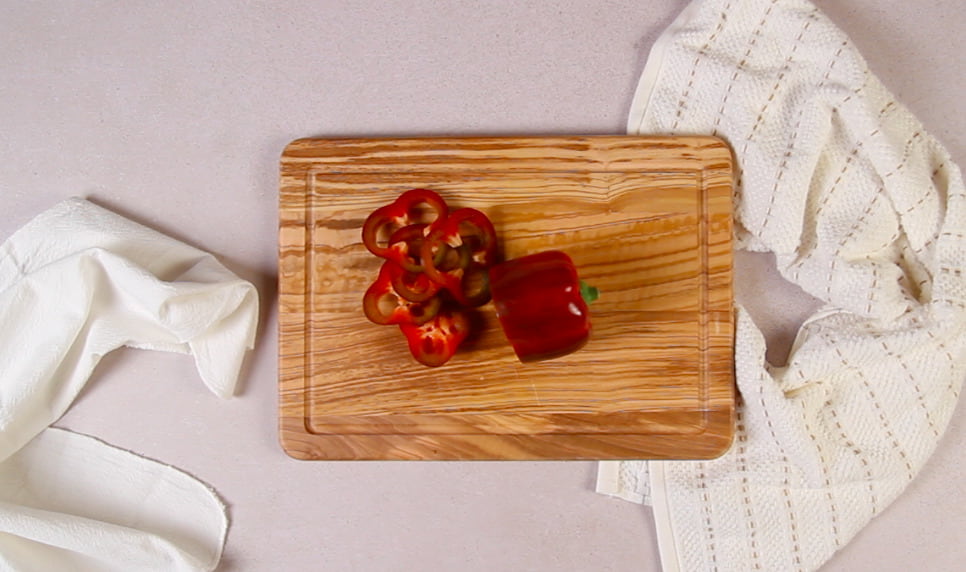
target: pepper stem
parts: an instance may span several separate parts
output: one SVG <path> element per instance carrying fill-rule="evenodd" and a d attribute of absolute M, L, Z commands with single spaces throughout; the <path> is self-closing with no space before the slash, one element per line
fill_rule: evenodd
<path fill-rule="evenodd" d="M 588 284 L 581 279 L 579 283 L 580 288 L 580 292 L 581 296 L 587 304 L 592 303 L 598 299 L 600 295 L 599 289 L 595 287 Z"/>

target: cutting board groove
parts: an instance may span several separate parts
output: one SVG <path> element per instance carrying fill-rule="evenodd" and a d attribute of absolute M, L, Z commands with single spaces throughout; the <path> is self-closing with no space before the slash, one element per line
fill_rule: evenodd
<path fill-rule="evenodd" d="M 732 440 L 734 407 L 731 235 L 732 160 L 728 147 L 716 137 L 580 137 L 357 139 L 308 139 L 292 142 L 281 155 L 279 208 L 279 404 L 281 445 L 289 455 L 302 459 L 554 459 L 709 458 L 722 454 Z M 363 248 L 359 232 L 368 213 L 414 186 L 435 189 L 455 208 L 467 206 L 485 211 L 498 230 L 504 259 L 557 248 L 571 254 L 583 278 L 599 287 L 604 295 L 592 307 L 593 335 L 581 351 L 552 361 L 523 365 L 516 360 L 489 304 L 475 315 L 477 335 L 443 368 L 425 368 L 412 359 L 398 328 L 371 325 L 361 312 L 361 298 L 382 263 Z"/>

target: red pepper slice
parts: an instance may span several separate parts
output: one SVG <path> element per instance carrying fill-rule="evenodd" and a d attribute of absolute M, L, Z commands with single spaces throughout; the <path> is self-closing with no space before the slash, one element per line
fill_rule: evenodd
<path fill-rule="evenodd" d="M 401 324 L 400 328 L 407 339 L 410 351 L 414 358 L 423 365 L 434 367 L 442 366 L 455 354 L 458 347 L 469 334 L 470 326 L 468 317 L 463 312 L 443 310 L 431 320 L 421 325 L 409 324 Z"/>
<path fill-rule="evenodd" d="M 403 271 L 393 261 L 386 261 L 381 267 L 378 278 L 367 290 L 363 299 L 363 310 L 368 319 L 374 323 L 382 325 L 397 324 L 412 324 L 421 325 L 433 319 L 439 312 L 441 305 L 440 297 L 430 297 L 422 301 L 413 301 L 407 300 L 398 294 L 393 287 L 393 274 Z"/>
<path fill-rule="evenodd" d="M 441 225 L 448 215 L 448 207 L 443 199 L 436 192 L 426 189 L 411 189 L 402 194 L 392 203 L 379 208 L 367 217 L 362 230 L 362 242 L 373 255 L 389 259 L 391 243 L 382 244 L 381 236 L 391 237 L 393 233 L 402 228 L 415 224 Z M 423 205 L 427 206 L 435 215 L 426 213 Z"/>
<path fill-rule="evenodd" d="M 390 272 L 391 283 L 394 290 L 401 297 L 411 302 L 423 302 L 428 300 L 434 296 L 439 292 L 441 285 L 431 280 L 425 273 L 419 272 L 413 272 L 395 265 Z"/>
<path fill-rule="evenodd" d="M 582 284 L 570 257 L 561 251 L 546 251 L 504 262 L 489 269 L 490 289 L 498 318 L 507 337 L 520 361 L 525 362 L 553 359 L 578 350 L 586 343 L 591 330 L 588 303 L 597 297 L 597 290 Z"/>
<path fill-rule="evenodd" d="M 417 361 L 428 366 L 440 366 L 448 361 L 469 333 L 470 323 L 467 315 L 454 309 L 443 311 L 444 297 L 438 294 L 444 288 L 462 306 L 478 306 L 489 300 L 488 280 L 486 268 L 493 264 L 496 254 L 496 234 L 492 224 L 482 212 L 474 209 L 460 209 L 450 215 L 446 204 L 437 193 L 425 189 L 413 189 L 402 194 L 392 203 L 378 209 L 367 218 L 362 228 L 362 241 L 369 251 L 385 260 L 377 279 L 366 292 L 362 303 L 366 316 L 376 324 L 398 324 L 408 341 L 410 351 Z"/>
<path fill-rule="evenodd" d="M 432 227 L 426 224 L 412 224 L 399 229 L 390 236 L 384 258 L 391 260 L 407 271 L 414 273 L 422 273 L 424 269 L 421 259 L 422 246 L 425 241 L 425 236 Z M 440 252 L 437 256 L 435 262 L 440 265 L 443 261 L 444 252 Z"/>
<path fill-rule="evenodd" d="M 493 264 L 496 253 L 496 233 L 491 221 L 480 211 L 470 208 L 463 208 L 454 212 L 439 226 L 430 229 L 422 246 L 421 258 L 424 271 L 429 278 L 440 284 L 463 306 L 478 306 L 487 302 L 490 296 L 484 269 Z M 437 264 L 442 252 L 446 260 L 454 249 L 458 254 L 458 263 L 448 266 Z"/>

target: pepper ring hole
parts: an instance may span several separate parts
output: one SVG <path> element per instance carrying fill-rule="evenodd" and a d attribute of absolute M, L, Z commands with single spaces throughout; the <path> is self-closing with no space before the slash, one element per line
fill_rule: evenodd
<path fill-rule="evenodd" d="M 387 220 L 376 229 L 376 243 L 379 248 L 387 248 L 390 243 L 390 238 L 402 227 L 398 222 L 391 220 Z"/>
<path fill-rule="evenodd" d="M 394 292 L 388 292 L 379 297 L 377 304 L 377 308 L 379 313 L 384 316 L 390 316 L 399 305 L 399 298 Z"/>
<path fill-rule="evenodd" d="M 410 206 L 407 213 L 411 224 L 430 224 L 436 221 L 439 217 L 439 211 L 432 205 L 425 201 L 420 201 Z"/>

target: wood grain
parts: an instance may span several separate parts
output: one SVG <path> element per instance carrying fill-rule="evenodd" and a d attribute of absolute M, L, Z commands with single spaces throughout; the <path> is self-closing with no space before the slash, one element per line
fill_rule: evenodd
<path fill-rule="evenodd" d="M 551 459 L 712 458 L 731 445 L 734 406 L 731 219 L 732 155 L 722 140 L 708 137 L 600 137 L 353 139 L 309 139 L 292 142 L 281 155 L 279 251 L 280 330 L 279 371 L 281 444 L 288 454 L 299 459 Z M 415 363 L 398 328 L 369 324 L 361 310 L 361 298 L 382 263 L 361 246 L 360 229 L 367 214 L 415 186 L 439 191 L 452 208 L 473 207 L 485 211 L 497 228 L 504 259 L 548 249 L 564 250 L 572 257 L 584 279 L 600 288 L 602 296 L 592 307 L 593 337 L 581 351 L 555 360 L 524 365 L 517 361 L 489 304 L 474 314 L 475 334 L 446 366 L 431 369 Z"/>

